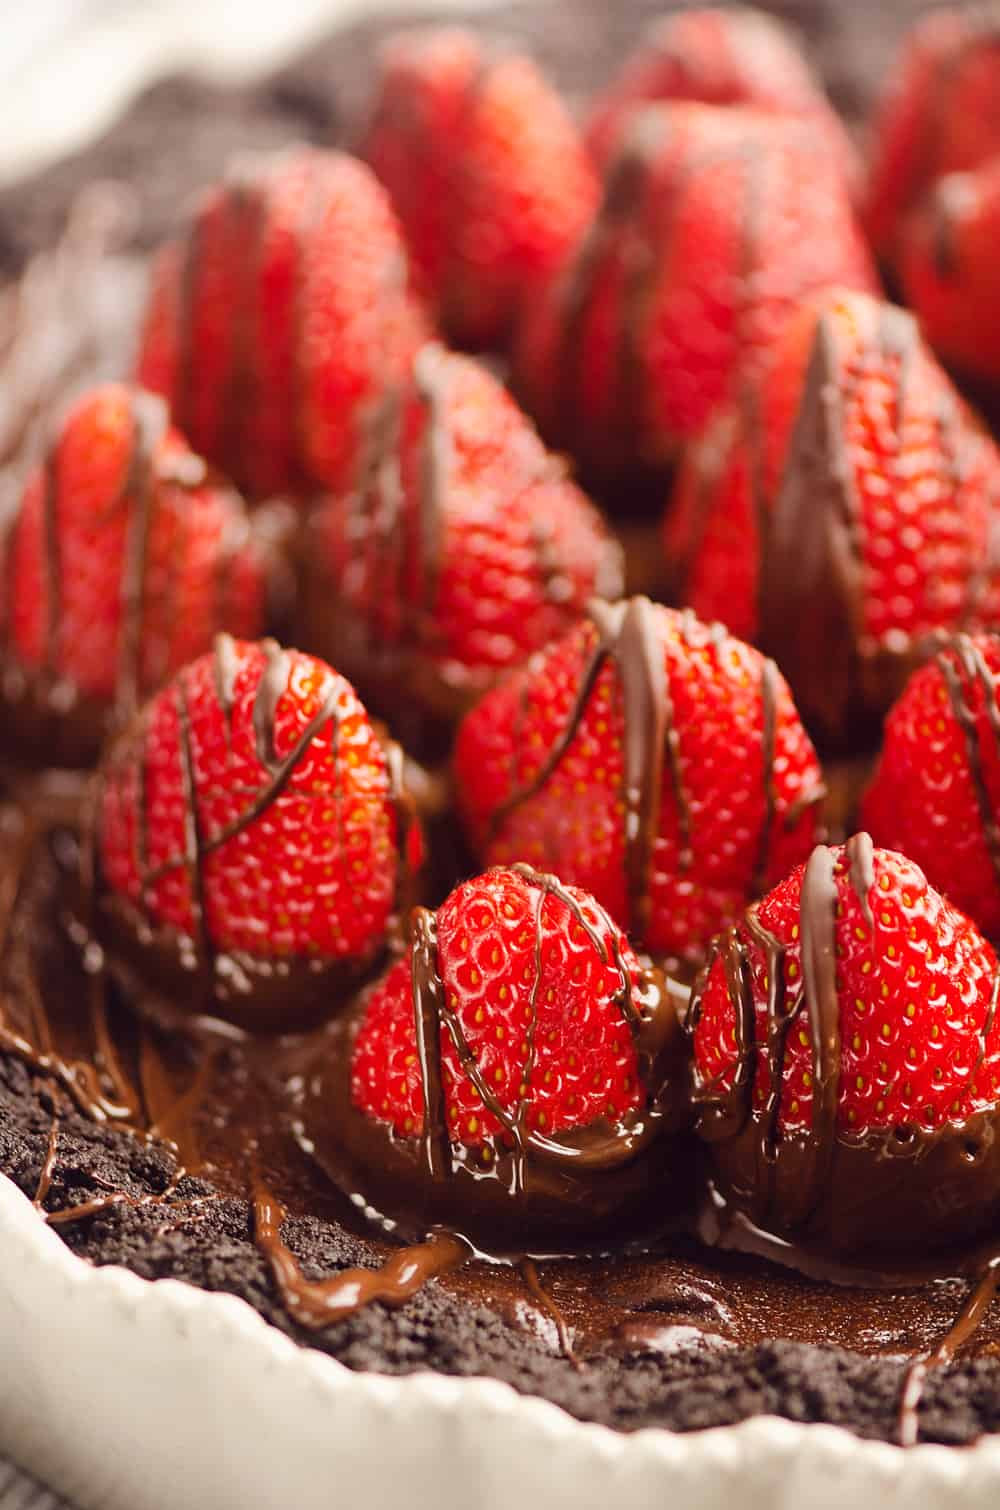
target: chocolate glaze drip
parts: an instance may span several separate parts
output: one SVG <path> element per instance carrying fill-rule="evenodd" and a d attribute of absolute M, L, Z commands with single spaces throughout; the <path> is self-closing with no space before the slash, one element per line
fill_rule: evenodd
<path fill-rule="evenodd" d="M 520 787 L 516 783 L 516 763 L 521 754 L 521 739 L 513 741 L 511 791 L 490 815 L 489 836 L 495 839 L 507 817 L 543 789 L 577 736 L 600 673 L 609 660 L 616 664 L 621 684 L 624 730 L 625 865 L 630 914 L 629 936 L 641 941 L 649 927 L 652 904 L 650 892 L 653 855 L 660 830 L 660 815 L 665 765 L 669 772 L 680 834 L 679 866 L 683 872 L 693 864 L 691 809 L 684 782 L 684 765 L 670 697 L 670 683 L 655 606 L 643 596 L 611 604 L 594 601 L 588 612 L 597 633 L 580 675 L 578 692 L 565 725 L 532 778 Z M 773 774 L 776 732 L 777 667 L 765 660 L 761 670 L 762 738 L 761 756 L 765 803 L 758 854 L 751 883 L 755 895 L 766 885 L 775 806 Z M 680 616 L 680 631 L 688 647 L 720 647 L 726 637 L 724 626 L 703 624 L 689 611 Z M 822 801 L 826 789 L 820 784 L 807 790 L 785 816 L 788 827 L 795 825 L 806 807 Z M 522 702 L 522 719 L 528 710 Z"/>
<path fill-rule="evenodd" d="M 349 1269 L 323 1281 L 307 1281 L 296 1258 L 280 1236 L 285 1209 L 263 1184 L 256 1187 L 253 1203 L 255 1240 L 271 1265 L 273 1276 L 289 1314 L 304 1327 L 318 1330 L 337 1323 L 374 1300 L 394 1308 L 405 1304 L 427 1281 L 451 1270 L 469 1259 L 472 1249 L 462 1238 L 447 1232 L 434 1233 L 426 1242 L 404 1246 L 376 1270 Z"/>

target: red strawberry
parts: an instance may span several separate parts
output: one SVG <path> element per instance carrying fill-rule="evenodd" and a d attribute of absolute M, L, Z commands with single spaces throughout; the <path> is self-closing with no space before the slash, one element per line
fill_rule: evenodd
<path fill-rule="evenodd" d="M 925 336 L 944 359 L 968 376 L 995 382 L 1000 376 L 1000 281 L 997 277 L 996 251 L 1000 232 L 1000 156 L 977 172 L 945 175 L 904 225 L 899 261 L 901 278 L 906 298 L 919 317 Z M 1000 50 L 998 54 L 998 80 L 1000 84 Z"/>
<path fill-rule="evenodd" d="M 470 32 L 447 28 L 398 34 L 384 47 L 378 98 L 362 152 L 389 191 L 408 240 L 421 284 L 448 334 L 459 344 L 477 347 L 502 345 L 521 304 L 558 262 L 590 219 L 598 200 L 598 182 L 576 128 L 564 105 L 530 58 L 512 53 L 488 54 Z"/>
<path fill-rule="evenodd" d="M 668 101 L 690 101 L 719 106 L 750 106 L 760 111 L 812 121 L 826 137 L 831 154 L 838 160 L 845 177 L 853 183 L 857 173 L 856 156 L 845 131 L 787 30 L 775 18 L 752 8 L 698 8 L 659 18 L 650 25 L 614 83 L 596 102 L 587 131 L 588 144 L 597 161 L 607 161 L 627 117 L 644 104 Z"/>
<path fill-rule="evenodd" d="M 998 964 L 993 951 L 967 919 L 931 888 L 917 864 L 860 836 L 833 850 L 821 847 L 717 942 L 686 1019 L 693 1052 L 694 1099 L 724 1198 L 769 1230 L 821 1242 L 841 1251 L 933 1245 L 959 1239 L 996 1219 L 1000 1187 L 1000 1140 L 996 1136 L 1000 1075 L 1000 1016 L 997 1012 Z"/>
<path fill-rule="evenodd" d="M 40 745 L 50 760 L 85 764 L 95 755 L 114 706 L 124 715 L 182 664 L 208 647 L 218 629 L 254 634 L 262 627 L 266 582 L 264 549 L 253 540 L 241 499 L 206 467 L 169 423 L 163 400 L 137 389 L 112 384 L 90 391 L 73 405 L 44 461 L 28 482 L 3 544 L 5 672 L 2 695 L 18 710 L 11 734 L 22 747 Z"/>
<path fill-rule="evenodd" d="M 679 1040 L 675 1010 L 656 971 L 643 970 L 623 935 L 591 896 L 523 866 L 491 870 L 457 887 L 435 914 L 417 910 L 410 956 L 394 966 L 363 1003 L 349 1064 L 350 1099 L 358 1116 L 346 1121 L 346 1139 L 385 1175 L 380 1149 L 392 1165 L 406 1158 L 411 1196 L 428 1192 L 438 1211 L 456 1185 L 465 1221 L 519 1197 L 521 1210 L 513 1220 L 519 1233 L 540 1209 L 562 1226 L 597 1228 L 638 1200 L 649 1206 L 651 1180 L 666 1178 L 663 1151 L 651 1163 L 638 1157 L 684 1117 L 669 1084 Z M 328 1125 L 333 1086 L 321 1096 L 320 1121 Z M 387 1143 L 372 1143 L 372 1124 L 383 1129 Z"/>
<path fill-rule="evenodd" d="M 948 636 L 932 660 L 914 673 L 887 717 L 883 747 L 876 774 L 862 806 L 863 821 L 878 843 L 901 850 L 923 867 L 933 885 L 969 915 L 988 936 L 1000 939 L 1000 739 L 1000 639 L 990 634 Z"/>
<path fill-rule="evenodd" d="M 418 356 L 410 389 L 394 394 L 382 412 L 380 458 L 360 490 L 328 500 L 315 514 L 309 552 L 305 638 L 318 650 L 334 656 L 367 696 L 398 718 L 403 707 L 417 707 L 451 720 L 500 675 L 578 619 L 591 595 L 614 596 L 621 590 L 621 553 L 593 506 L 568 478 L 562 463 L 550 455 L 500 383 L 476 362 L 429 345 Z"/>
<path fill-rule="evenodd" d="M 577 450 L 593 465 L 612 470 L 637 463 L 661 464 L 701 429 L 712 408 L 728 393 L 740 369 L 752 382 L 790 310 L 808 293 L 833 283 L 873 290 L 874 275 L 836 164 L 811 125 L 753 112 L 696 105 L 649 106 L 629 121 L 609 168 L 603 207 L 540 299 L 525 314 L 517 356 L 519 385 L 544 431 Z"/>
<path fill-rule="evenodd" d="M 716 627 L 637 598 L 614 605 L 594 605 L 592 616 L 484 698 L 462 723 L 456 744 L 455 775 L 458 801 L 477 852 L 489 863 L 506 863 L 519 856 L 589 889 L 627 931 L 654 954 L 699 962 L 712 935 L 740 914 L 748 899 L 772 885 L 813 846 L 817 806 L 823 794 L 818 763 L 780 673 L 756 652 Z"/>
<path fill-rule="evenodd" d="M 402 379 L 426 325 L 409 288 L 405 249 L 386 196 L 365 165 L 343 154 L 303 147 L 237 164 L 225 182 L 207 193 L 180 239 L 162 250 L 156 269 L 139 362 L 140 380 L 169 398 L 175 417 L 197 447 L 255 496 L 353 485 L 368 451 L 372 412 L 388 387 Z"/>
<path fill-rule="evenodd" d="M 936 627 L 995 622 L 1000 614 L 1000 565 L 996 519 L 1000 466 L 998 451 L 920 340 L 915 322 L 902 310 L 860 295 L 834 290 L 804 309 L 787 328 L 761 384 L 744 388 L 738 406 L 718 415 L 684 463 L 666 525 L 666 547 L 681 598 L 701 614 L 718 613 L 778 659 L 804 716 L 830 739 L 861 738 L 861 723 L 883 714 Z"/>
<path fill-rule="evenodd" d="M 905 216 L 942 174 L 979 168 L 1000 152 L 1000 33 L 996 13 L 986 9 L 938 10 L 922 20 L 911 34 L 900 62 L 892 76 L 874 129 L 874 144 L 866 200 L 866 225 L 878 255 L 889 263 L 895 260 Z"/>
<path fill-rule="evenodd" d="M 350 684 L 323 662 L 269 641 L 253 644 L 220 637 L 214 651 L 184 668 L 109 752 L 102 768 L 96 846 L 103 888 L 99 914 L 107 940 L 125 952 L 137 941 L 144 966 L 187 978 L 187 991 L 236 1014 L 288 1023 L 299 1013 L 331 1009 L 331 985 L 355 979 L 378 957 L 395 907 L 405 844 L 389 758 Z"/>

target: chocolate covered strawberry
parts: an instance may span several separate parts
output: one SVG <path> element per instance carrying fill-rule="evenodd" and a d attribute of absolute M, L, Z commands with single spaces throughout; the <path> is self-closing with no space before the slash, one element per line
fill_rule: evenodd
<path fill-rule="evenodd" d="M 1000 286 L 996 270 L 996 252 L 1000 230 L 1000 155 L 975 172 L 949 174 L 939 180 L 904 224 L 899 255 L 900 277 L 906 299 L 920 320 L 925 336 L 944 360 L 969 377 L 991 382 L 1000 377 Z M 998 82 L 1000 86 L 1000 49 L 997 51 Z"/>
<path fill-rule="evenodd" d="M 3 673 L 0 695 L 14 712 L 6 736 L 19 756 L 41 751 L 49 763 L 87 764 L 96 754 L 107 726 L 127 715 L 184 662 L 208 648 L 217 630 L 254 634 L 263 626 L 269 554 L 252 535 L 241 498 L 195 454 L 171 425 L 162 399 L 138 389 L 112 384 L 90 391 L 77 401 L 58 430 L 43 462 L 29 479 L 3 539 Z"/>
<path fill-rule="evenodd" d="M 808 853 L 815 839 L 818 806 L 823 794 L 819 766 L 783 679 L 773 664 L 717 626 L 637 598 L 611 605 L 593 605 L 589 618 L 490 693 L 465 719 L 458 734 L 454 766 L 458 801 L 473 844 L 484 861 L 503 864 L 522 857 L 592 891 L 634 941 L 655 954 L 698 963 L 714 934 Z"/>
<path fill-rule="evenodd" d="M 96 914 L 99 935 L 114 963 L 149 986 L 181 991 L 185 1006 L 280 1028 L 338 1007 L 344 991 L 379 960 L 412 847 L 394 751 L 384 747 L 350 684 L 322 661 L 268 641 L 249 643 L 220 636 L 213 652 L 186 666 L 110 749 L 101 768 L 94 843 L 99 877 Z"/>
<path fill-rule="evenodd" d="M 889 83 L 875 124 L 865 214 L 867 228 L 878 255 L 889 263 L 896 261 L 906 217 L 943 174 L 979 168 L 1000 153 L 1000 30 L 995 9 L 969 6 L 935 10 L 914 28 Z"/>
<path fill-rule="evenodd" d="M 735 405 L 717 414 L 684 464 L 665 526 L 667 555 L 681 598 L 702 614 L 718 614 L 777 659 L 808 722 L 832 740 L 860 740 L 890 704 L 937 628 L 1000 622 L 1000 566 L 997 503 L 1000 493 L 1000 454 L 919 337 L 915 320 L 899 308 L 855 293 L 832 291 L 801 310 L 787 327 L 761 383 L 743 388 Z"/>
<path fill-rule="evenodd" d="M 155 268 L 138 367 L 141 382 L 169 399 L 174 417 L 196 447 L 255 497 L 282 491 L 306 495 L 322 487 L 353 486 L 370 449 L 372 416 L 387 388 L 402 379 L 426 326 L 410 287 L 406 252 L 386 194 L 363 164 L 345 154 L 298 146 L 281 153 L 238 162 L 223 182 L 206 193 L 180 237 L 161 252 Z"/>
<path fill-rule="evenodd" d="M 487 872 L 455 888 L 435 914 L 419 909 L 413 914 L 410 950 L 358 1004 L 348 1041 L 334 1046 L 306 1119 L 320 1158 L 341 1164 L 346 1154 L 364 1165 L 365 1190 L 388 1196 L 397 1215 L 417 1208 L 421 1221 L 462 1217 L 462 1230 L 523 1240 L 525 1232 L 594 1232 L 652 1211 L 650 1199 L 657 1182 L 677 1184 L 663 1139 L 686 1115 L 677 1088 L 680 1036 L 673 1003 L 658 972 L 642 969 L 625 937 L 598 903 L 584 892 L 520 865 Z"/>
<path fill-rule="evenodd" d="M 882 750 L 875 777 L 862 805 L 862 820 L 878 843 L 904 852 L 924 869 L 931 883 L 971 918 L 992 939 L 1000 936 L 1000 637 L 985 634 L 944 636 L 933 658 L 914 673 L 887 717 Z"/>
<path fill-rule="evenodd" d="M 605 470 L 662 464 L 699 431 L 715 405 L 728 394 L 739 371 L 752 381 L 790 310 L 807 294 L 835 282 L 871 291 L 875 278 L 838 168 L 819 133 L 810 124 L 749 111 L 685 104 L 646 107 L 627 122 L 609 164 L 602 207 L 543 294 L 526 310 L 516 356 L 516 376 L 527 405 L 547 434 Z"/>
<path fill-rule="evenodd" d="M 470 31 L 443 28 L 398 34 L 383 47 L 376 104 L 361 151 L 388 190 L 405 233 L 420 284 L 445 331 L 460 345 L 479 347 L 502 345 L 520 308 L 580 234 L 596 207 L 600 187 L 578 131 L 563 103 L 531 59 L 511 51 L 488 52 Z"/>
<path fill-rule="evenodd" d="M 381 414 L 379 458 L 359 489 L 327 500 L 314 515 L 306 566 L 304 637 L 311 646 L 337 660 L 366 696 L 395 719 L 414 709 L 447 725 L 502 674 L 578 619 L 591 596 L 615 596 L 621 589 L 621 553 L 594 507 L 570 480 L 561 461 L 550 455 L 500 383 L 480 364 L 430 344 L 418 354 L 411 386 L 392 395 Z"/>
<path fill-rule="evenodd" d="M 690 101 L 719 106 L 750 106 L 759 111 L 808 120 L 816 124 L 849 181 L 855 180 L 857 160 L 844 128 L 787 30 L 773 17 L 751 7 L 718 8 L 706 6 L 664 16 L 651 23 L 615 81 L 595 103 L 588 126 L 587 141 L 597 161 L 604 162 L 613 148 L 626 118 L 647 103 L 671 101 Z"/>
<path fill-rule="evenodd" d="M 770 1232 L 854 1255 L 894 1248 L 913 1255 L 969 1236 L 994 1222 L 1000 1206 L 1000 1028 L 998 959 L 971 922 L 931 887 L 917 864 L 861 835 L 834 849 L 821 847 L 718 940 L 687 1015 L 699 1131 L 709 1145 L 721 1210 L 745 1213 Z"/>

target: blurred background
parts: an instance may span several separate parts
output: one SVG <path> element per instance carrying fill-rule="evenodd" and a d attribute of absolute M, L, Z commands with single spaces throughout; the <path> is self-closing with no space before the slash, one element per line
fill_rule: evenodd
<path fill-rule="evenodd" d="M 0 52 L 0 86 L 3 96 L 0 184 L 75 146 L 109 123 L 144 85 L 160 74 L 193 69 L 227 82 L 241 82 L 263 68 L 276 67 L 337 24 L 406 8 L 403 0 L 209 0 L 0 0 L 4 44 Z M 436 11 L 485 9 L 492 0 L 436 0 Z"/>

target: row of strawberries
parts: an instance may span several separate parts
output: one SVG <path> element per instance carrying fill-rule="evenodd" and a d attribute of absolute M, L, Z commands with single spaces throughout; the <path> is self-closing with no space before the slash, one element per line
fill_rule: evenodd
<path fill-rule="evenodd" d="M 861 972 L 877 960 L 890 1034 L 855 1036 L 855 1082 L 895 1089 L 842 1107 L 855 1132 L 928 1109 L 927 1124 L 964 1119 L 996 1099 L 992 952 L 953 902 L 990 933 L 1000 932 L 999 649 L 984 627 L 1000 622 L 996 519 L 1000 456 L 902 311 L 882 302 L 853 207 L 860 177 L 845 135 L 779 30 L 758 16 L 696 12 L 665 24 L 594 114 L 588 150 L 535 68 L 520 57 L 487 58 L 463 33 L 402 40 L 389 52 L 367 150 L 395 203 L 355 158 L 305 149 L 237 166 L 158 261 L 136 373 L 144 388 L 105 387 L 76 404 L 27 490 L 4 543 L 4 683 L 21 750 L 87 765 L 104 733 L 119 732 L 103 762 L 97 841 L 103 885 L 154 938 L 167 931 L 213 961 L 218 999 L 233 1011 L 239 958 L 373 969 L 398 897 L 404 833 L 390 755 L 352 687 L 395 720 L 412 707 L 455 729 L 455 793 L 474 854 L 487 866 L 530 860 L 578 889 L 608 935 L 692 967 L 755 897 L 794 980 L 799 892 L 821 821 L 821 767 L 795 705 L 826 738 L 857 746 L 898 696 L 864 814 L 877 843 L 906 851 L 951 902 L 934 895 L 913 863 L 879 853 L 860 907 L 868 943 L 840 972 L 843 1001 L 872 998 Z M 490 371 L 433 341 L 434 318 L 457 340 L 509 347 L 517 385 L 546 435 L 607 476 L 662 463 L 689 442 L 664 529 L 676 590 L 702 615 L 623 600 L 620 549 L 598 514 Z M 438 919 L 442 976 L 449 930 L 492 966 L 453 991 L 468 1044 L 486 1043 L 498 1093 L 517 1100 L 528 1052 L 515 1015 L 542 1002 L 541 966 L 472 912 L 521 917 L 528 880 L 506 868 L 457 890 Z M 586 983 L 578 1076 L 538 1046 L 539 1125 L 558 1132 L 635 1106 L 639 1075 L 589 959 L 572 978 Z M 371 1029 L 357 1040 L 356 1104 L 405 1133 L 420 1121 L 411 986 L 401 965 L 371 1000 Z M 694 1040 L 698 1072 L 715 1085 L 732 1072 L 733 1002 L 710 980 Z M 299 577 L 290 630 L 335 665 L 255 639 L 290 563 Z M 494 1133 L 457 1065 L 445 1064 L 467 1141 Z M 275 541 L 270 510 L 248 510 L 222 472 L 256 501 L 281 492 L 300 514 L 292 540 Z M 902 1022 L 918 985 L 951 1007 L 947 1063 L 938 1052 L 940 1013 Z M 794 1116 L 807 1116 L 809 1083 L 793 1049 Z M 772 652 L 791 683 L 759 651 L 705 620 L 717 617 Z M 900 156 L 891 107 L 883 134 L 887 156 Z M 928 97 L 913 89 L 906 110 L 923 122 Z M 765 1032 L 766 971 L 752 979 Z"/>

